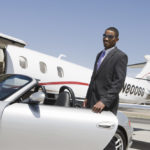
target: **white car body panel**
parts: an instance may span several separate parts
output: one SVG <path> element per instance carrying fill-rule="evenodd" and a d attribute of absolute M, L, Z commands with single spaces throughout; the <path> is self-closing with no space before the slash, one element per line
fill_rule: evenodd
<path fill-rule="evenodd" d="M 118 121 L 115 115 L 110 112 L 103 112 L 100 114 L 95 113 L 90 110 L 85 109 L 73 108 L 68 108 L 52 106 L 33 105 L 23 104 L 13 104 L 5 108 L 1 122 L 0 137 L 0 141 L 1 149 L 6 150 L 43 150 L 41 149 L 47 150 L 51 149 L 52 150 L 92 150 L 90 149 L 97 150 L 102 150 L 109 142 L 115 133 L 118 125 Z"/>

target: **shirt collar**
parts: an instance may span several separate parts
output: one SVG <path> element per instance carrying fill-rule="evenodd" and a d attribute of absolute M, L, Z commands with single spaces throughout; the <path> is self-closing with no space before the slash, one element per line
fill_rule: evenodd
<path fill-rule="evenodd" d="M 117 46 L 113 46 L 115 47 L 112 47 L 106 50 L 104 48 L 103 52 L 104 50 L 106 54 L 110 53 L 110 51 L 111 51 Z"/>

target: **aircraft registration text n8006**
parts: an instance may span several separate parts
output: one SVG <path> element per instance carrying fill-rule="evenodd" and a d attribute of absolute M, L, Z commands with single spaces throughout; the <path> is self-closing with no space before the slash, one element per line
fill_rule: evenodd
<path fill-rule="evenodd" d="M 132 95 L 132 94 L 143 97 L 145 90 L 146 89 L 138 86 L 125 83 L 123 87 L 121 92 L 127 94 L 128 94 L 128 93 Z"/>

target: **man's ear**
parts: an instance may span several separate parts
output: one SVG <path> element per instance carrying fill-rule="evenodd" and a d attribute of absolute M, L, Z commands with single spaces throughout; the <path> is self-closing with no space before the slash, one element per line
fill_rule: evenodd
<path fill-rule="evenodd" d="M 119 39 L 117 36 L 116 41 L 116 42 L 120 40 Z"/>

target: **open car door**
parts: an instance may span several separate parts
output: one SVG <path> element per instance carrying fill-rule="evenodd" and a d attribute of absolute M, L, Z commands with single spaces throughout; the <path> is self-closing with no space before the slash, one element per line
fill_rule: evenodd
<path fill-rule="evenodd" d="M 1 149 L 6 150 L 51 150 L 96 150 L 100 150 L 104 149 L 114 135 L 116 131 L 118 125 L 118 121 L 115 115 L 110 112 L 95 113 L 88 109 L 72 108 L 53 106 L 40 105 L 36 104 L 30 104 L 16 103 L 6 107 L 3 113 L 0 126 L 0 145 Z"/>

